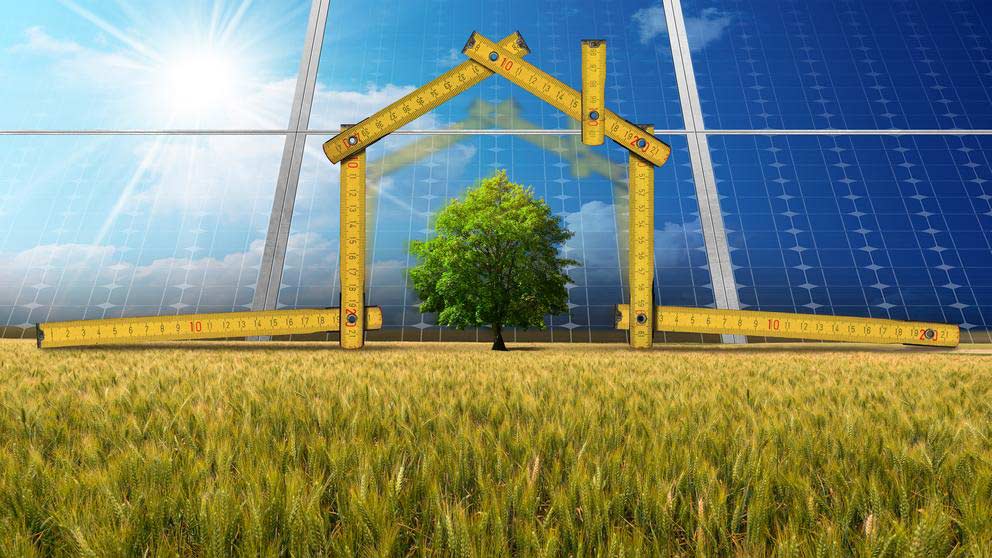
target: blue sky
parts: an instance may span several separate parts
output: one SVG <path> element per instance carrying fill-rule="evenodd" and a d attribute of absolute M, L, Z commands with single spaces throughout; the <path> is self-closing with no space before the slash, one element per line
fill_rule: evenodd
<path fill-rule="evenodd" d="M 0 136 L 0 246 L 0 305 L 9 307 L 0 322 L 14 324 L 68 316 L 97 317 L 130 308 L 132 314 L 185 311 L 198 306 L 233 309 L 251 298 L 259 250 L 268 218 L 284 137 L 273 136 Z M 310 2 L 216 2 L 122 3 L 64 1 L 20 3 L 5 7 L 0 33 L 0 78 L 4 83 L 0 113 L 0 129 L 286 129 Z"/>
<path fill-rule="evenodd" d="M 0 109 L 0 126 L 6 129 L 226 128 L 285 128 L 293 84 L 297 72 L 309 7 L 309 2 L 97 2 L 43 0 L 38 2 L 17 2 L 4 7 L 4 21 L 0 26 L 0 75 L 4 81 L 5 104 Z"/>

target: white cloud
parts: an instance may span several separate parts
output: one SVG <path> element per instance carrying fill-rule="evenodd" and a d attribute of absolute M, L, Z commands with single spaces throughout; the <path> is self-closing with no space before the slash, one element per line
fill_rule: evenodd
<path fill-rule="evenodd" d="M 149 81 L 147 74 L 147 65 L 138 59 L 121 52 L 96 50 L 85 47 L 73 41 L 60 39 L 49 34 L 41 27 L 35 26 L 24 30 L 25 41 L 8 48 L 9 52 L 21 55 L 31 55 L 49 59 L 53 79 L 74 84 L 81 84 L 87 87 L 134 92 Z"/>
<path fill-rule="evenodd" d="M 188 283 L 193 288 L 206 286 L 234 288 L 239 285 L 254 284 L 264 248 L 264 240 L 254 240 L 247 250 L 216 257 L 188 258 L 161 258 L 140 266 L 126 261 L 115 246 L 83 244 L 55 244 L 39 246 L 15 253 L 0 253 L 0 306 L 22 305 L 38 291 L 66 288 L 84 296 L 74 298 L 73 305 L 86 304 L 90 289 L 103 289 L 90 303 L 94 305 L 104 302 L 108 292 L 107 283 L 119 288 L 162 294 L 162 289 L 177 289 L 170 294 L 179 295 L 178 285 Z M 338 240 L 314 233 L 299 233 L 289 236 L 284 283 L 332 287 L 337 280 L 329 270 L 337 266 Z M 377 283 L 394 284 L 403 281 L 406 265 L 405 260 L 379 260 L 374 263 Z M 322 301 L 328 306 L 333 301 Z M 212 304 L 209 299 L 202 304 Z"/>
<path fill-rule="evenodd" d="M 690 50 L 695 52 L 703 49 L 711 43 L 720 38 L 733 20 L 730 14 L 716 8 L 704 8 L 698 16 L 690 16 L 685 18 L 686 33 Z M 641 44 L 650 44 L 667 32 L 667 26 L 664 9 L 660 5 L 641 9 L 633 14 L 632 19 L 637 26 Z"/>
<path fill-rule="evenodd" d="M 362 90 L 351 90 L 329 89 L 319 83 L 316 91 L 310 122 L 311 129 L 338 130 L 342 124 L 353 124 L 360 121 L 417 89 L 417 86 L 389 84 L 379 86 L 370 83 Z M 410 124 L 411 128 L 432 128 L 437 127 L 436 117 L 429 113 Z"/>
<path fill-rule="evenodd" d="M 62 55 L 76 53 L 83 51 L 83 47 L 72 41 L 65 41 L 57 39 L 49 35 L 40 26 L 33 26 L 28 28 L 24 31 L 25 41 L 12 46 L 8 50 L 15 53 L 32 53 L 55 54 Z"/>
<path fill-rule="evenodd" d="M 298 233 L 290 236 L 288 241 L 283 283 L 299 284 L 301 277 L 312 278 L 317 274 L 327 275 L 325 270 L 336 265 L 338 252 L 338 238 L 330 239 L 318 233 Z M 333 281 L 333 277 L 324 277 L 328 284 Z M 292 281 L 288 280 L 291 275 Z"/>
<path fill-rule="evenodd" d="M 685 21 L 688 42 L 691 51 L 699 51 L 721 37 L 732 21 L 731 15 L 716 8 L 705 8 L 698 17 L 687 17 Z"/>
<path fill-rule="evenodd" d="M 599 201 L 594 201 L 583 204 L 579 211 L 566 214 L 564 218 L 565 225 L 577 234 L 565 244 L 569 249 L 568 257 L 581 259 L 581 250 L 616 250 L 618 245 L 617 241 L 616 206 Z M 687 231 L 698 230 L 698 221 L 681 224 L 667 221 L 663 223 L 656 223 L 655 238 L 656 260 L 657 265 L 674 267 L 686 265 L 687 255 L 684 250 L 684 236 Z M 621 255 L 620 262 L 626 261 L 626 257 Z"/>
<path fill-rule="evenodd" d="M 257 265 L 260 261 L 264 242 L 256 239 L 247 251 L 237 252 L 220 257 L 188 258 L 161 258 L 144 265 L 136 265 L 123 259 L 119 249 L 115 246 L 88 244 L 53 244 L 34 247 L 20 252 L 0 254 L 0 304 L 13 304 L 11 289 L 19 289 L 22 284 L 36 285 L 41 284 L 53 287 L 63 280 L 98 283 L 111 279 L 125 283 L 133 281 L 135 286 L 163 283 L 170 274 L 178 270 L 187 275 L 202 276 L 209 271 L 212 276 L 220 276 L 219 282 L 229 279 L 232 286 L 243 273 L 243 267 Z"/>
<path fill-rule="evenodd" d="M 570 213 L 565 216 L 564 221 L 569 230 L 585 232 L 616 232 L 615 213 L 614 205 L 605 203 L 600 201 L 592 201 L 582 205 L 579 211 Z"/>
<path fill-rule="evenodd" d="M 241 129 L 261 128 L 266 129 L 283 129 L 287 126 L 297 79 L 292 77 L 269 81 L 253 83 L 240 102 L 229 104 L 224 111 L 225 125 Z"/>
<path fill-rule="evenodd" d="M 467 143 L 457 143 L 447 148 L 448 152 L 445 156 L 446 174 L 450 177 L 460 177 L 465 176 L 469 165 L 474 162 L 478 149 L 475 144 Z"/>
<path fill-rule="evenodd" d="M 209 257 L 192 259 L 188 258 L 162 258 L 141 266 L 133 266 L 127 263 L 125 268 L 119 271 L 120 275 L 133 277 L 133 287 L 140 288 L 149 286 L 166 284 L 170 277 L 180 271 L 187 282 L 190 278 L 201 285 L 209 274 L 209 284 L 214 285 L 234 286 L 243 283 L 246 272 L 254 279 L 256 272 L 252 268 L 259 265 L 264 247 L 264 241 L 256 240 L 251 243 L 249 250 L 225 255 L 219 258 Z"/>
<path fill-rule="evenodd" d="M 455 66 L 466 59 L 462 52 L 453 48 L 451 48 L 447 54 L 437 60 L 437 66 L 440 68 L 450 68 Z"/>
<path fill-rule="evenodd" d="M 264 136 L 204 136 L 154 144 L 143 144 L 137 150 L 137 159 L 145 161 L 145 178 L 142 182 L 147 185 L 135 193 L 125 206 L 149 208 L 157 212 L 201 212 L 219 216 L 229 221 L 241 219 L 254 213 L 266 213 L 270 211 L 281 158 L 283 138 Z"/>
<path fill-rule="evenodd" d="M 115 251 L 113 246 L 67 243 L 36 246 L 13 254 L 0 255 L 0 284 L 7 285 L 19 285 L 25 272 L 31 269 L 51 267 L 53 269 L 72 271 L 89 269 L 112 257 Z"/>
<path fill-rule="evenodd" d="M 150 308 L 167 307 L 184 312 L 193 312 L 199 307 L 230 307 L 234 309 L 235 299 L 247 304 L 245 289 L 253 286 L 256 281 L 265 241 L 255 240 L 247 250 L 215 257 L 189 258 L 161 258 L 139 266 L 125 260 L 119 249 L 114 246 L 82 244 L 56 244 L 39 246 L 15 253 L 0 253 L 0 306 L 12 307 L 13 325 L 22 325 L 27 320 L 32 322 L 79 318 L 85 308 L 87 318 L 98 317 L 104 311 L 110 316 L 119 315 L 122 310 L 132 316 L 136 309 L 141 313 L 156 312 Z M 289 240 L 290 251 L 287 258 L 287 277 L 291 272 L 294 284 L 333 286 L 334 277 L 327 273 L 327 266 L 335 266 L 337 257 L 337 243 L 315 234 L 292 234 Z M 300 269 L 300 258 L 292 259 L 306 248 L 306 265 Z M 0 327 L 7 319 L 8 315 L 0 315 Z M 333 301 L 319 301 L 314 304 L 332 305 Z"/>
<path fill-rule="evenodd" d="M 667 24 L 663 7 L 659 5 L 646 8 L 639 9 L 632 15 L 632 19 L 637 26 L 641 44 L 648 44 L 667 31 Z"/>

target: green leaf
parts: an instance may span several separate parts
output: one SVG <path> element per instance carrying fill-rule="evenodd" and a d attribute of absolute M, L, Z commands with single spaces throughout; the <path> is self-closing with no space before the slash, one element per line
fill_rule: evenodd
<path fill-rule="evenodd" d="M 435 218 L 435 236 L 429 240 L 412 242 L 410 251 L 419 261 L 409 272 L 415 291 L 422 302 L 419 309 L 423 312 L 437 312 L 439 324 L 459 328 L 491 325 L 497 333 L 502 327 L 545 328 L 544 316 L 565 313 L 568 297 L 566 286 L 570 280 L 565 271 L 566 266 L 578 266 L 579 262 L 559 256 L 559 247 L 574 235 L 552 213 L 546 202 L 535 197 L 532 189 L 509 181 L 505 171 L 501 170 L 467 190 L 462 198 L 450 200 Z"/>

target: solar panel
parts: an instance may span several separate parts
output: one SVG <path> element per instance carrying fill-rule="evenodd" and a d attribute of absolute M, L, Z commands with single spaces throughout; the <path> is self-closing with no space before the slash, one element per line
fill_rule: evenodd
<path fill-rule="evenodd" d="M 784 0 L 776 2 L 687 0 L 683 3 L 696 77 L 708 129 L 953 129 L 992 129 L 992 69 L 989 13 L 983 0 L 952 0 L 947 2 L 834 0 Z"/>
<path fill-rule="evenodd" d="M 966 341 L 970 330 L 985 330 L 992 325 L 992 198 L 988 156 L 989 137 L 930 136 L 714 136 L 710 142 L 741 303 L 756 309 L 960 323 Z"/>
<path fill-rule="evenodd" d="M 0 291 L 0 327 L 22 328 L 37 322 L 93 318 L 240 310 L 251 303 L 284 138 L 280 136 L 0 136 Z"/>
<path fill-rule="evenodd" d="M 319 84 L 310 123 L 311 129 L 337 130 L 341 123 L 354 123 L 464 60 L 461 49 L 473 29 L 496 39 L 519 30 L 532 49 L 530 60 L 557 78 L 577 88 L 581 80 L 579 40 L 594 37 L 608 41 L 606 96 L 612 110 L 637 123 L 652 123 L 659 129 L 682 129 L 682 119 L 669 46 L 664 31 L 664 15 L 659 6 L 617 1 L 571 4 L 552 1 L 513 0 L 500 2 L 468 2 L 441 0 L 424 2 L 347 0 L 331 2 L 318 75 Z M 578 124 L 525 92 L 500 79 L 490 79 L 413 124 L 410 129 L 446 128 L 459 122 L 471 128 L 576 128 Z M 477 113 L 471 110 L 479 100 L 495 104 L 513 100 L 517 109 L 510 114 Z"/>
<path fill-rule="evenodd" d="M 606 106 L 634 122 L 653 124 L 674 152 L 656 176 L 656 298 L 661 305 L 715 306 L 709 271 L 717 255 L 706 253 L 698 208 L 695 186 L 709 186 L 707 160 L 691 159 L 682 116 L 701 108 L 709 146 L 740 302 L 747 308 L 961 323 L 965 340 L 987 340 L 992 312 L 992 190 L 988 156 L 992 125 L 992 24 L 981 0 L 863 2 L 682 0 L 682 17 L 701 107 L 681 106 L 664 6 L 672 3 L 613 0 L 574 4 L 545 0 L 386 2 L 330 1 L 318 68 L 304 55 L 310 1 L 238 4 L 161 3 L 97 5 L 22 3 L 7 9 L 0 28 L 0 73 L 4 80 L 0 144 L 0 325 L 10 333 L 35 321 L 248 309 L 252 304 L 276 186 L 299 180 L 278 307 L 332 306 L 337 302 L 338 172 L 322 155 L 319 144 L 343 123 L 355 122 L 463 60 L 460 48 L 473 29 L 496 39 L 518 29 L 531 46 L 530 61 L 572 86 L 580 88 L 579 40 L 597 38 L 608 41 Z M 437 328 L 434 316 L 421 314 L 407 278 L 409 242 L 432 234 L 431 218 L 448 199 L 498 169 L 506 168 L 512 180 L 532 186 L 576 234 L 564 251 L 584 264 L 571 272 L 568 314 L 547 318 L 551 330 L 525 339 L 580 341 L 614 339 L 613 306 L 626 298 L 626 151 L 612 144 L 590 149 L 576 135 L 558 134 L 579 124 L 500 78 L 491 78 L 406 129 L 521 130 L 529 135 L 392 135 L 370 148 L 369 180 L 379 189 L 370 206 L 368 300 L 383 307 L 384 328 L 370 336 L 410 340 L 486 339 L 488 333 Z M 297 75 L 315 80 L 309 129 L 284 135 L 298 88 L 303 111 L 308 90 L 297 86 Z M 86 129 L 160 128 L 169 134 L 79 135 Z M 892 128 L 974 132 L 970 135 L 875 135 Z M 306 138 L 301 166 L 294 163 L 293 140 Z M 41 128 L 67 134 L 46 136 L 18 133 Z M 765 128 L 796 133 L 763 135 Z"/>
<path fill-rule="evenodd" d="M 565 254 L 584 263 L 570 272 L 574 284 L 569 287 L 571 310 L 567 315 L 551 318 L 547 340 L 597 340 L 619 335 L 614 329 L 614 308 L 625 296 L 626 270 L 618 249 L 619 242 L 616 203 L 626 212 L 626 150 L 615 145 L 591 148 L 582 144 L 579 136 L 434 136 L 391 136 L 369 149 L 368 178 L 379 190 L 370 203 L 368 302 L 382 307 L 384 327 L 377 335 L 413 340 L 458 336 L 456 332 L 438 333 L 433 316 L 421 314 L 405 272 L 415 263 L 407 251 L 410 241 L 427 239 L 433 232 L 431 218 L 450 199 L 498 169 L 506 169 L 511 180 L 531 187 L 576 235 L 564 248 Z M 289 246 L 279 306 L 308 307 L 337 300 L 337 240 L 339 228 L 337 169 L 328 165 L 319 150 L 321 138 L 311 137 L 304 161 Z M 672 161 L 658 170 L 656 209 L 657 295 L 661 303 L 706 306 L 713 302 L 684 136 L 674 136 Z"/>

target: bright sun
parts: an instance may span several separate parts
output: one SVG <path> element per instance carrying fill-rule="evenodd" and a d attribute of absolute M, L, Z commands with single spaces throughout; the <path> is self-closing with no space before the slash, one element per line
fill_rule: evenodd
<path fill-rule="evenodd" d="M 241 73 L 237 59 L 229 53 L 216 49 L 205 48 L 194 51 L 186 51 L 167 57 L 161 72 L 161 82 L 158 86 L 158 91 L 165 106 L 174 117 L 182 118 L 195 117 L 207 117 L 216 111 L 223 110 L 237 103 L 241 83 L 245 76 Z"/>

